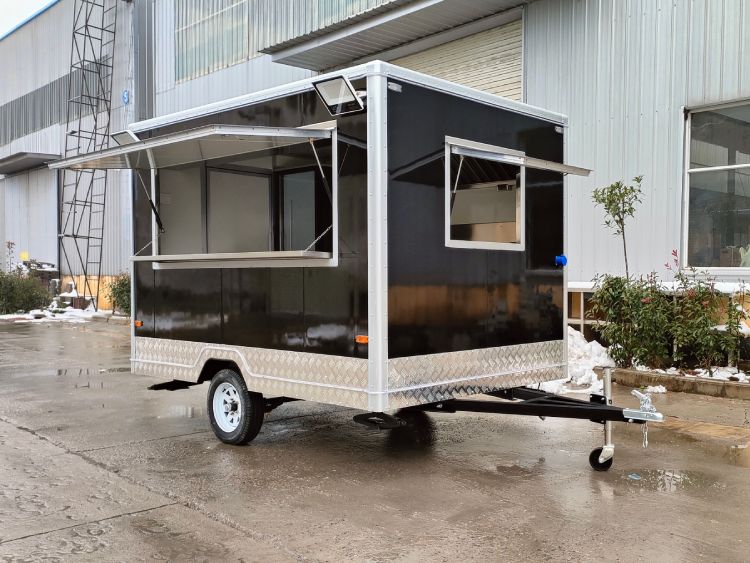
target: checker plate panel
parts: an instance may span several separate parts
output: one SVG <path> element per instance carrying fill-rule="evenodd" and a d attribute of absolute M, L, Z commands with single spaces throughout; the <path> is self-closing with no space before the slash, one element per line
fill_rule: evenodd
<path fill-rule="evenodd" d="M 141 337 L 136 337 L 135 356 L 131 362 L 132 371 L 138 374 L 170 379 L 197 381 L 205 362 L 210 359 L 232 360 L 237 364 L 251 389 L 269 396 L 284 396 L 363 409 L 367 408 L 368 361 L 364 359 L 300 352 Z"/>
<path fill-rule="evenodd" d="M 389 410 L 407 406 L 435 402 L 490 391 L 495 389 L 516 387 L 558 379 L 565 377 L 564 356 L 564 340 L 454 352 L 399 358 L 389 360 Z"/>
<path fill-rule="evenodd" d="M 209 359 L 232 360 L 239 366 L 250 388 L 270 396 L 284 396 L 368 410 L 368 363 L 366 359 L 288 351 L 141 337 L 136 337 L 135 356 L 131 362 L 133 373 L 168 379 L 197 381 L 204 364 Z M 482 393 L 496 389 L 522 386 L 565 377 L 564 358 L 564 340 L 484 349 L 399 358 L 389 360 L 388 410 Z"/>

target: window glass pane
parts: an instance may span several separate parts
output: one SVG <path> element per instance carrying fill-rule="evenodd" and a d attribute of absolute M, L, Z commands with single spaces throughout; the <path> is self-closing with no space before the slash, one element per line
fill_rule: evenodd
<path fill-rule="evenodd" d="M 208 2 L 201 0 L 175 0 L 175 78 L 179 81 L 197 77 L 248 59 L 250 55 L 249 40 L 249 21 L 248 0 L 215 0 Z"/>
<path fill-rule="evenodd" d="M 520 167 L 508 164 L 475 158 L 452 155 L 451 163 L 450 231 L 452 240 L 506 243 L 521 243 L 520 213 L 521 200 Z"/>
<path fill-rule="evenodd" d="M 750 267 L 750 167 L 743 169 L 715 172 L 690 172 L 688 247 L 688 265 L 699 267 Z"/>
<path fill-rule="evenodd" d="M 721 166 L 750 163 L 750 104 L 716 110 L 695 112 L 691 116 L 690 168 Z"/>
<path fill-rule="evenodd" d="M 299 172 L 300 173 L 284 174 L 283 179 L 283 250 L 304 250 L 316 239 L 315 226 L 315 171 Z"/>
<path fill-rule="evenodd" d="M 201 190 L 201 166 L 190 166 L 178 169 L 164 169 L 159 172 L 159 211 L 165 230 L 159 237 L 159 254 L 192 254 L 204 252 L 203 247 L 203 200 Z"/>
<path fill-rule="evenodd" d="M 248 252 L 273 250 L 273 236 L 271 218 L 270 179 L 266 176 L 211 170 L 208 175 L 208 253 Z"/>

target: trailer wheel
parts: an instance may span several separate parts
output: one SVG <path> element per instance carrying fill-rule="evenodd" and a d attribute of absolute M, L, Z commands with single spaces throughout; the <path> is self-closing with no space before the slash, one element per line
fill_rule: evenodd
<path fill-rule="evenodd" d="M 265 409 L 265 403 L 261 394 L 249 392 L 242 376 L 232 369 L 222 369 L 212 378 L 208 393 L 207 408 L 212 429 L 218 439 L 225 443 L 235 445 L 245 444 L 253 440 L 259 432 L 263 422 Z"/>
<path fill-rule="evenodd" d="M 600 464 L 599 458 L 604 448 L 599 447 L 591 451 L 589 458 L 589 462 L 592 468 L 596 471 L 602 471 L 600 472 L 608 471 L 611 467 L 613 463 L 613 458 L 610 458 Z"/>
<path fill-rule="evenodd" d="M 402 420 L 404 425 L 390 430 L 388 437 L 388 442 L 390 446 L 396 449 L 405 448 L 427 448 L 433 445 L 435 438 L 435 428 L 429 416 L 423 410 L 409 409 L 401 409 L 395 413 L 395 417 Z"/>

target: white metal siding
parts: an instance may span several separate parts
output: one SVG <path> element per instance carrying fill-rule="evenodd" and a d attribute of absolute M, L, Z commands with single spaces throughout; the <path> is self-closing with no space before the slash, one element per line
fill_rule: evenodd
<path fill-rule="evenodd" d="M 69 72 L 73 19 L 73 10 L 74 0 L 62 0 L 0 41 L 0 67 L 2 74 L 0 81 L 0 105 L 43 86 L 64 75 Z"/>
<path fill-rule="evenodd" d="M 9 101 L 65 75 L 69 70 L 74 0 L 63 0 L 0 42 L 0 68 L 10 68 L 9 80 L 0 80 L 0 100 Z M 16 260 L 20 251 L 27 250 L 32 258 L 57 263 L 57 212 L 57 173 L 46 169 L 39 169 L 15 175 L 0 181 L 4 204 L 0 209 L 0 243 L 10 240 L 16 242 Z M 110 172 L 105 218 L 102 275 L 112 275 L 128 269 L 131 253 L 130 172 Z M 122 101 L 124 89 L 133 92 L 133 70 L 132 3 L 118 2 L 118 17 L 113 82 L 111 131 L 119 131 L 133 120 L 133 102 L 126 104 Z M 58 123 L 15 139 L 0 147 L 0 158 L 19 152 L 63 154 L 65 125 Z M 31 115 L 49 110 L 46 100 L 36 100 L 37 104 L 24 110 Z M 66 105 L 67 93 L 65 89 L 62 107 Z M 73 274 L 81 273 L 79 268 L 74 268 Z M 17 72 L 12 69 L 25 69 Z"/>
<path fill-rule="evenodd" d="M 15 242 L 14 261 L 18 261 L 21 252 L 28 251 L 30 258 L 57 264 L 57 222 L 56 203 L 57 193 L 56 172 L 46 169 L 40 169 L 0 180 L 0 189 L 3 193 L 4 204 L 2 208 L 0 231 L 2 235 L 3 257 L 2 266 L 4 270 L 6 257 L 5 242 L 10 241 Z"/>
<path fill-rule="evenodd" d="M 750 3 L 745 0 L 632 0 L 617 2 L 594 0 L 543 0 L 529 4 L 525 13 L 525 44 L 526 102 L 568 115 L 570 127 L 567 137 L 567 161 L 594 170 L 589 178 L 568 177 L 568 227 L 569 281 L 590 281 L 597 272 L 624 273 L 621 242 L 603 227 L 603 212 L 591 203 L 591 190 L 618 180 L 644 175 L 645 198 L 627 232 L 631 273 L 644 274 L 655 271 L 665 274 L 664 265 L 673 249 L 681 249 L 681 211 L 683 180 L 683 106 L 693 106 L 750 97 Z"/>
<path fill-rule="evenodd" d="M 258 40 L 267 40 L 270 32 L 266 29 L 273 13 L 281 7 L 267 0 L 252 0 L 250 7 L 251 44 L 250 59 L 190 80 L 177 83 L 175 64 L 175 15 L 174 0 L 160 0 L 154 4 L 154 115 L 158 116 L 279 85 L 311 76 L 310 71 L 273 63 L 270 56 L 257 54 Z"/>
<path fill-rule="evenodd" d="M 522 101 L 523 75 L 523 28 L 521 19 L 499 27 L 444 44 L 391 62 L 404 67 L 512 99 Z"/>

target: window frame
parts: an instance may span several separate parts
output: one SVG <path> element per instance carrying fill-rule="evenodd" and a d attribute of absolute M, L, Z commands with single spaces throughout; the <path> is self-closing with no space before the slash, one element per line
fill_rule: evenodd
<path fill-rule="evenodd" d="M 747 98 L 720 103 L 693 107 L 684 107 L 683 156 L 682 171 L 683 175 L 682 234 L 680 243 L 681 247 L 679 262 L 681 269 L 694 268 L 703 272 L 721 277 L 741 275 L 746 276 L 750 275 L 750 267 L 730 266 L 703 266 L 690 264 L 688 260 L 689 249 L 690 205 L 690 179 L 693 174 L 709 173 L 742 169 L 750 169 L 750 164 L 741 164 L 691 168 L 692 120 L 693 114 L 742 106 L 750 106 L 750 98 Z"/>
<path fill-rule="evenodd" d="M 152 213 L 152 253 L 148 255 L 136 255 L 131 257 L 132 262 L 151 262 L 153 270 L 211 268 L 267 268 L 290 267 L 338 267 L 339 261 L 338 173 L 338 127 L 330 127 L 330 137 L 315 140 L 329 140 L 331 144 L 331 167 L 323 166 L 323 172 L 316 164 L 281 170 L 276 175 L 277 179 L 285 174 L 301 170 L 316 170 L 316 190 L 319 186 L 319 175 L 330 172 L 331 206 L 332 221 L 329 228 L 331 239 L 331 251 L 301 250 L 277 250 L 280 234 L 275 228 L 283 219 L 280 214 L 277 198 L 280 192 L 273 184 L 273 174 L 269 175 L 271 187 L 271 218 L 274 229 L 274 250 L 225 253 L 211 253 L 207 251 L 208 239 L 208 175 L 210 170 L 252 175 L 265 176 L 254 172 L 237 170 L 201 161 L 203 191 L 203 220 L 205 224 L 204 241 L 206 252 L 189 254 L 177 254 L 167 255 L 159 253 L 159 233 Z M 155 183 L 151 193 L 153 201 L 159 201 Z"/>
<path fill-rule="evenodd" d="M 446 247 L 463 249 L 526 252 L 526 164 L 524 152 L 497 146 L 446 136 L 445 140 L 444 175 L 444 242 Z M 516 216 L 519 233 L 519 242 L 504 242 L 470 241 L 451 238 L 451 195 L 452 191 L 451 158 L 455 148 L 456 154 L 508 164 L 519 167 L 520 173 L 520 199 Z"/>
<path fill-rule="evenodd" d="M 232 0 L 232 4 L 221 9 L 216 9 L 209 14 L 191 21 L 186 21 L 191 12 L 189 4 L 179 0 L 174 2 L 173 11 L 173 41 L 174 51 L 173 70 L 175 83 L 180 84 L 247 61 L 257 56 L 252 46 L 251 11 L 250 0 Z M 234 37 L 240 39 L 240 50 L 230 57 L 222 58 L 220 54 L 225 44 L 227 30 L 222 28 L 221 16 L 240 7 L 244 7 L 244 17 L 231 19 L 244 27 L 245 33 L 236 33 Z M 215 44 L 200 43 L 206 40 L 206 31 L 200 28 L 204 24 L 213 32 L 225 31 L 224 36 L 211 37 Z M 201 57 L 201 48 L 205 51 Z M 229 29 L 230 34 L 236 30 Z"/>

